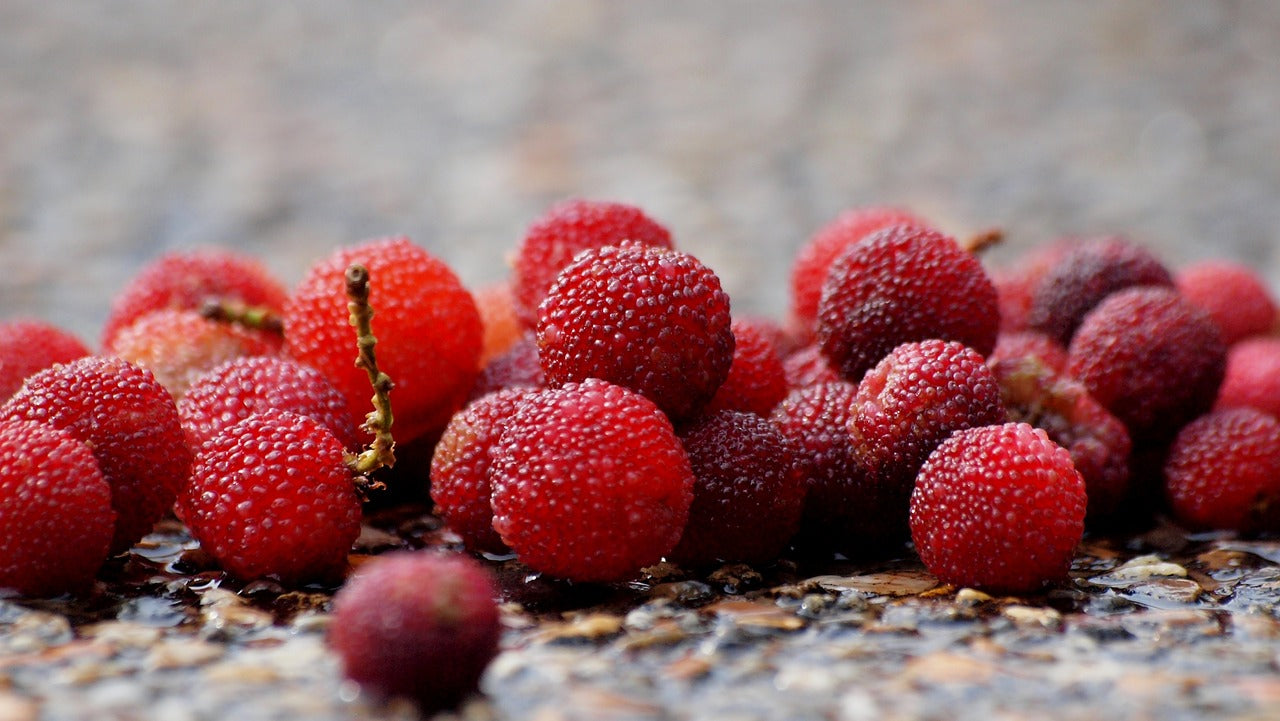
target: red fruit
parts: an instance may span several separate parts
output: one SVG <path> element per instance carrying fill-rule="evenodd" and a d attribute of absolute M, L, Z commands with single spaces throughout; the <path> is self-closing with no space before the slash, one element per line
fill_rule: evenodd
<path fill-rule="evenodd" d="M 110 505 L 117 515 L 110 552 L 121 553 L 146 535 L 171 507 L 176 496 L 187 481 L 192 461 L 173 399 L 148 370 L 116 358 L 90 356 L 41 371 L 27 380 L 23 387 L 0 410 L 0 417 L 36 421 L 64 430 L 89 446 L 111 491 Z"/>
<path fill-rule="evenodd" d="M 911 536 L 926 567 L 944 583 L 1013 593 L 1030 592 L 1066 577 L 1075 548 L 1082 538 L 1086 504 L 1085 486 L 1068 453 L 1041 431 L 1021 422 L 960 430 L 934 450 L 920 471 L 910 502 Z"/>
<path fill-rule="evenodd" d="M 6 399 L 18 390 L 26 378 L 57 363 L 64 363 L 90 354 L 89 350 L 78 338 L 66 331 L 39 320 L 29 319 L 15 319 L 0 324 L 0 400 Z"/>
<path fill-rule="evenodd" d="M 314 418 L 324 424 L 346 448 L 356 450 L 361 442 L 348 414 L 345 399 L 324 376 L 314 369 L 291 360 L 277 357 L 244 357 L 230 361 L 200 376 L 192 385 L 179 405 L 179 413 L 189 446 L 195 450 L 210 438 L 231 425 L 269 407 L 285 410 Z"/>
<path fill-rule="evenodd" d="M 814 344 L 800 348 L 787 357 L 783 362 L 784 373 L 791 389 L 828 382 L 843 381 L 839 373 L 831 366 L 819 345 Z"/>
<path fill-rule="evenodd" d="M 672 250 L 640 246 L 608 247 L 584 251 L 560 274 L 541 307 L 538 328 L 539 355 L 547 383 L 552 386 L 597 377 L 642 393 L 675 419 L 689 418 L 704 408 L 728 375 L 735 348 L 728 299 L 714 273 L 692 256 Z"/>
<path fill-rule="evenodd" d="M 1027 423 L 1045 431 L 1052 441 L 1069 450 L 1075 466 L 1085 481 L 1088 499 L 1088 517 L 1093 519 L 1111 514 L 1116 511 L 1129 489 L 1131 441 L 1124 424 L 1093 399 L 1083 385 L 1031 355 L 991 361 L 989 365 L 1000 386 L 1003 400 L 1011 420 Z"/>
<path fill-rule="evenodd" d="M 1044 333 L 1066 345 L 1087 313 L 1110 294 L 1129 287 L 1149 285 L 1172 286 L 1173 280 L 1165 266 L 1147 249 L 1124 238 L 1112 236 L 1086 240 L 1065 253 L 1034 288 L 1028 314 L 1028 327 Z"/>
<path fill-rule="evenodd" d="M 463 404 L 478 373 L 483 330 L 475 302 L 450 268 L 426 251 L 402 237 L 370 241 L 355 247 L 343 248 L 312 267 L 290 297 L 285 310 L 287 355 L 321 371 L 345 395 L 352 422 L 361 425 L 369 409 L 369 380 L 365 371 L 354 366 L 344 278 L 347 267 L 358 262 L 368 268 L 372 281 L 368 300 L 376 312 L 372 328 L 378 339 L 377 358 L 380 368 L 394 380 L 395 428 L 398 442 L 406 444 L 441 429 Z"/>
<path fill-rule="evenodd" d="M 1067 349 L 1050 337 L 1037 331 L 1026 330 L 1017 332 L 1001 332 L 997 338 L 996 346 L 987 358 L 989 366 L 999 362 L 1029 358 L 1034 358 L 1052 370 L 1064 373 L 1068 362 Z"/>
<path fill-rule="evenodd" d="M 329 642 L 342 660 L 345 675 L 363 686 L 389 696 L 405 696 L 415 699 L 425 713 L 452 707 L 476 690 L 482 673 L 497 652 L 501 633 L 493 576 L 475 561 L 461 555 L 398 552 L 381 556 L 367 563 L 334 597 Z"/>
<path fill-rule="evenodd" d="M 536 337 L 532 332 L 528 332 L 503 354 L 491 360 L 483 369 L 473 385 L 470 397 L 473 400 L 493 392 L 508 388 L 540 388 L 545 386 L 544 374 L 539 359 Z"/>
<path fill-rule="evenodd" d="M 1029 330 L 1028 319 L 1034 291 L 1040 281 L 1078 241 L 1072 238 L 1063 238 L 1045 245 L 1037 246 L 1011 266 L 994 269 L 990 274 L 998 295 L 1000 312 L 1000 331 L 1009 333 Z"/>
<path fill-rule="evenodd" d="M 877 489 L 874 504 L 864 504 L 864 512 L 880 520 L 887 533 L 906 533 L 908 504 L 916 474 L 930 453 L 952 433 L 961 429 L 1004 423 L 1008 419 L 995 378 L 978 353 L 960 343 L 935 339 L 899 345 L 867 373 L 857 388 L 848 428 L 853 449 L 861 465 L 873 476 Z"/>
<path fill-rule="evenodd" d="M 25 596 L 51 596 L 88 589 L 101 565 L 106 561 L 116 519 L 111 506 L 111 489 L 88 446 L 68 432 L 39 423 L 10 419 L 0 422 L 0 588 L 12 589 Z"/>
<path fill-rule="evenodd" d="M 193 382 L 203 374 L 224 363 L 237 358 L 278 354 L 281 344 L 279 337 L 272 334 L 206 318 L 196 311 L 176 310 L 161 310 L 141 317 L 131 325 L 118 331 L 107 348 L 108 353 L 148 369 L 176 400 L 180 400 Z"/>
<path fill-rule="evenodd" d="M 1225 373 L 1214 408 L 1219 409 L 1242 407 L 1253 407 L 1275 416 L 1280 416 L 1280 339 L 1269 337 L 1257 337 L 1240 341 L 1228 349 Z"/>
<path fill-rule="evenodd" d="M 1074 335 L 1069 348 L 1068 373 L 1082 382 L 1092 396 L 1125 424 L 1135 444 L 1168 441 L 1182 425 L 1211 408 L 1224 374 L 1226 349 L 1212 319 L 1170 287 L 1147 286 L 1127 289 L 1108 296 L 1087 316 Z"/>
<path fill-rule="evenodd" d="M 104 347 L 112 346 L 116 334 L 145 315 L 161 310 L 200 310 L 207 300 L 264 308 L 278 313 L 282 310 L 287 293 L 283 285 L 254 259 L 226 249 L 209 248 L 201 250 L 171 253 L 158 258 L 143 268 L 115 297 L 103 330 L 102 343 Z"/>
<path fill-rule="evenodd" d="M 621 244 L 625 241 L 645 246 L 672 249 L 671 237 L 668 230 L 634 206 L 613 202 L 572 199 L 554 206 L 528 228 L 513 257 L 512 282 L 516 313 L 526 326 L 534 327 L 539 319 L 539 307 L 558 275 L 581 251 Z"/>
<path fill-rule="evenodd" d="M 619 581 L 660 560 L 674 548 L 687 521 L 694 481 L 688 458 L 667 417 L 648 398 L 596 378 L 550 390 L 537 391 L 526 398 L 493 449 L 489 478 L 492 488 L 493 527 L 522 562 L 538 571 L 574 581 Z"/>
<path fill-rule="evenodd" d="M 705 564 L 718 561 L 762 563 L 776 559 L 799 527 L 808 480 L 796 452 L 776 426 L 752 412 L 720 411 L 700 418 L 681 434 L 695 479 L 688 522 L 672 557 L 685 564 Z"/>
<path fill-rule="evenodd" d="M 946 235 L 927 228 L 897 225 L 881 230 L 857 244 L 835 262 L 830 271 L 819 306 L 817 333 L 819 342 L 832 365 L 847 379 L 855 382 L 889 352 L 902 343 L 936 338 L 962 342 L 984 355 L 993 350 L 999 325 L 999 314 L 995 289 L 978 261 Z"/>
<path fill-rule="evenodd" d="M 1172 510 L 1180 522 L 1197 529 L 1232 529 L 1247 533 L 1280 530 L 1280 420 L 1254 408 L 1234 408 L 1209 413 L 1188 423 L 1176 436 L 1164 465 L 1165 489 Z"/>
<path fill-rule="evenodd" d="M 344 447 L 326 426 L 311 418 L 275 408 L 267 408 L 218 432 L 198 450 L 187 487 L 178 499 L 180 510 L 194 538 L 226 571 L 244 580 L 273 577 L 288 585 L 339 579 L 345 570 L 347 553 L 360 531 L 361 509 L 351 471 L 344 461 Z"/>
<path fill-rule="evenodd" d="M 1275 327 L 1277 318 L 1276 304 L 1266 283 L 1253 269 L 1237 263 L 1217 260 L 1197 263 L 1182 270 L 1174 277 L 1177 288 L 1189 300 L 1206 311 L 1218 326 L 1224 340 L 1229 346 L 1249 336 L 1268 333 Z"/>
<path fill-rule="evenodd" d="M 892 225 L 928 225 L 917 216 L 897 208 L 872 206 L 847 210 L 816 232 L 798 252 L 793 263 L 790 279 L 792 302 L 792 316 L 795 323 L 809 332 L 814 331 L 822 289 L 832 264 L 851 247 L 872 233 Z"/>
<path fill-rule="evenodd" d="M 512 289 L 510 282 L 501 282 L 480 287 L 472 294 L 481 320 L 483 329 L 482 350 L 479 362 L 482 367 L 492 359 L 503 354 L 525 335 L 525 327 L 516 314 Z"/>
<path fill-rule="evenodd" d="M 490 453 L 522 399 L 534 390 L 527 388 L 512 388 L 485 395 L 470 403 L 456 414 L 447 426 L 435 448 L 430 470 L 430 493 L 436 511 L 461 538 L 469 549 L 502 553 L 507 549 L 492 526 L 491 489 L 489 478 Z"/>
<path fill-rule="evenodd" d="M 781 358 L 775 345 L 766 332 L 751 322 L 743 320 L 734 320 L 731 324 L 734 341 L 733 360 L 727 377 L 708 405 L 706 411 L 735 410 L 767 416 L 773 408 L 788 392 L 788 385 Z"/>

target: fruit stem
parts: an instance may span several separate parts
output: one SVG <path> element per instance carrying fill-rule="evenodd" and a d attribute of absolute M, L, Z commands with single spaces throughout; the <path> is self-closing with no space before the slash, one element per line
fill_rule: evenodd
<path fill-rule="evenodd" d="M 981 253 L 989 248 L 1002 242 L 1004 238 L 1004 231 L 998 228 L 991 228 L 977 233 L 961 242 L 961 247 L 970 254 L 977 255 Z"/>
<path fill-rule="evenodd" d="M 394 440 L 391 433 L 393 418 L 389 396 L 393 386 L 392 378 L 378 369 L 374 351 L 376 339 L 372 331 L 371 322 L 374 312 L 369 303 L 369 271 L 362 265 L 354 264 L 346 270 L 345 278 L 350 324 L 356 329 L 358 354 L 355 364 L 366 371 L 374 390 L 372 401 L 374 408 L 367 416 L 363 428 L 375 436 L 373 442 L 362 452 L 348 457 L 348 464 L 358 476 L 357 485 L 362 493 L 383 488 L 383 484 L 369 479 L 368 475 L 381 468 L 395 465 Z"/>
<path fill-rule="evenodd" d="M 283 317 L 271 309 L 263 306 L 253 306 L 238 302 L 215 298 L 204 300 L 199 313 L 204 317 L 215 321 L 229 323 L 282 336 L 284 332 Z"/>

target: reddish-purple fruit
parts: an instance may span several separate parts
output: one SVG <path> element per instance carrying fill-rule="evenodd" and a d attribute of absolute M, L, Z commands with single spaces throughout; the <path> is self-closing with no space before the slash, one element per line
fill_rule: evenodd
<path fill-rule="evenodd" d="M 993 366 L 998 362 L 1013 361 L 1031 357 L 1054 371 L 1065 372 L 1068 361 L 1067 349 L 1048 336 L 1037 331 L 1026 330 L 1015 332 L 1000 332 L 994 350 L 987 357 L 988 364 Z"/>
<path fill-rule="evenodd" d="M 1178 289 L 1189 301 L 1205 310 L 1218 326 L 1224 341 L 1230 346 L 1248 337 L 1268 333 L 1276 327 L 1277 308 L 1268 285 L 1253 268 L 1229 261 L 1214 260 L 1200 262 L 1183 269 L 1174 278 Z"/>
<path fill-rule="evenodd" d="M 452 708 L 476 690 L 484 670 L 497 653 L 501 632 L 494 579 L 487 570 L 467 556 L 401 552 L 378 557 L 361 567 L 358 573 L 333 597 L 334 616 L 328 640 L 341 659 L 345 675 L 366 688 L 387 696 L 405 696 L 415 700 L 425 712 Z"/>
<path fill-rule="evenodd" d="M 780 355 L 774 342 L 763 328 L 751 321 L 735 320 L 730 324 L 734 337 L 734 351 L 732 363 L 727 377 L 708 405 L 706 411 L 735 410 L 767 416 L 788 392 L 788 384 Z"/>
<path fill-rule="evenodd" d="M 1176 436 L 1164 465 L 1165 488 L 1170 507 L 1179 521 L 1195 529 L 1230 529 L 1248 533 L 1280 530 L 1280 420 L 1253 408 L 1235 408 L 1212 412 L 1190 422 Z"/>
<path fill-rule="evenodd" d="M 790 390 L 816 384 L 843 380 L 839 373 L 832 367 L 818 345 L 812 344 L 800 348 L 787 357 L 782 363 Z"/>
<path fill-rule="evenodd" d="M 42 321 L 31 319 L 15 319 L 0 324 L 0 401 L 8 398 L 19 389 L 26 378 L 57 363 L 64 363 L 90 354 L 90 350 L 75 336 L 66 331 Z"/>
<path fill-rule="evenodd" d="M 111 489 L 88 446 L 66 431 L 31 421 L 11 419 L 0 421 L 0 588 L 12 589 L 25 596 L 45 597 L 86 590 L 107 558 L 116 521 L 111 505 Z"/>
<path fill-rule="evenodd" d="M 510 388 L 540 388 L 545 386 L 545 378 L 539 358 L 536 337 L 532 332 L 527 332 L 507 351 L 489 361 L 479 375 L 471 391 L 471 400 L 476 399 L 493 392 Z"/>

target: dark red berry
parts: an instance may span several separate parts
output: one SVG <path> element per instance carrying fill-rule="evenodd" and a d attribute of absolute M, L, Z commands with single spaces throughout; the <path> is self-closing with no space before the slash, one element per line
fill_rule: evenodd
<path fill-rule="evenodd" d="M 1205 310 L 1218 326 L 1224 340 L 1229 346 L 1250 336 L 1268 333 L 1276 327 L 1277 307 L 1267 284 L 1252 268 L 1229 261 L 1215 260 L 1199 262 L 1184 269 L 1175 275 L 1176 286 L 1189 301 Z"/>
<path fill-rule="evenodd" d="M 90 354 L 90 350 L 77 338 L 67 331 L 39 320 L 31 319 L 15 319 L 0 324 L 0 402 L 8 398 L 19 389 L 26 378 L 57 363 L 64 363 Z"/>
<path fill-rule="evenodd" d="M 788 391 L 788 385 L 781 358 L 773 341 L 762 329 L 751 321 L 734 320 L 731 325 L 734 338 L 734 351 L 732 363 L 727 377 L 707 406 L 707 412 L 723 410 L 737 410 L 767 416 Z"/>
<path fill-rule="evenodd" d="M 1248 533 L 1280 530 L 1280 420 L 1254 408 L 1234 408 L 1209 413 L 1188 423 L 1176 436 L 1164 465 L 1165 487 L 1171 510 L 1179 521 L 1195 529 L 1230 529 Z"/>
<path fill-rule="evenodd" d="M 1019 332 L 1029 330 L 1029 314 L 1035 289 L 1045 274 L 1055 266 L 1064 254 L 1080 242 L 1073 238 L 1064 238 L 1036 247 L 1009 266 L 995 268 L 989 273 L 998 295 L 1000 314 L 1000 331 L 1008 333 Z"/>
<path fill-rule="evenodd" d="M 798 529 L 808 481 L 796 451 L 773 423 L 753 413 L 727 410 L 709 414 L 694 422 L 681 436 L 695 477 L 693 499 L 684 533 L 672 556 L 683 564 L 704 564 L 720 561 L 759 563 L 775 560 Z"/>
<path fill-rule="evenodd" d="M 1225 374 L 1214 407 L 1220 409 L 1239 407 L 1253 407 L 1280 418 L 1280 338 L 1266 337 L 1257 337 L 1240 341 L 1228 349 Z"/>
<path fill-rule="evenodd" d="M 548 385 L 554 386 L 596 377 L 634 390 L 651 399 L 674 419 L 690 418 L 705 407 L 727 376 L 735 353 L 728 300 L 715 273 L 690 255 L 666 249 L 639 246 L 607 247 L 585 251 L 560 274 L 541 306 L 538 333 L 539 355 Z"/>
<path fill-rule="evenodd" d="M 111 490 L 111 506 L 117 515 L 110 551 L 120 553 L 145 536 L 172 506 L 176 496 L 186 483 L 193 463 L 172 397 L 149 371 L 118 358 L 90 356 L 49 368 L 29 378 L 21 389 L 0 410 L 0 417 L 37 421 L 65 430 L 90 447 Z"/>
<path fill-rule="evenodd" d="M 111 505 L 111 487 L 102 475 L 90 447 L 69 432 L 31 421 L 9 419 L 0 421 L 0 588 L 14 590 L 23 595 L 42 597 L 86 590 L 107 558 L 116 517 Z"/>
<path fill-rule="evenodd" d="M 852 247 L 832 265 L 819 307 L 817 334 L 824 353 L 844 378 L 854 382 L 901 343 L 935 338 L 962 342 L 984 355 L 993 350 L 999 325 L 999 313 L 995 289 L 979 262 L 948 236 L 930 228 L 898 225 L 881 230 Z"/>
<path fill-rule="evenodd" d="M 687 456 L 667 417 L 652 402 L 638 394 L 602 380 L 590 379 L 557 389 L 537 391 L 526 398 L 493 449 L 489 478 L 492 488 L 493 527 L 521 561 L 536 570 L 565 579 L 581 581 L 619 581 L 660 560 L 674 548 L 687 521 L 694 480 Z"/>
<path fill-rule="evenodd" d="M 1086 504 L 1085 483 L 1074 467 L 1069 453 L 1049 439 L 1045 432 L 1020 422 L 960 430 L 941 444 L 926 461 L 917 478 L 910 505 L 911 536 L 926 567 L 944 583 L 1014 593 L 1035 591 L 1045 584 L 1064 579 L 1083 533 Z"/>
<path fill-rule="evenodd" d="M 450 709 L 476 690 L 482 673 L 498 651 L 501 629 L 494 581 L 490 572 L 468 557 L 424 552 L 396 552 L 370 560 L 334 597 L 329 642 L 340 657 L 345 675 L 368 689 L 387 696 L 403 696 L 415 699 L 424 712 Z"/>

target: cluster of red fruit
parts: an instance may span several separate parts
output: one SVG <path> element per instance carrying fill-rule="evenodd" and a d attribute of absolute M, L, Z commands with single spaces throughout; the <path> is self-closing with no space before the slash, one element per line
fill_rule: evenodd
<path fill-rule="evenodd" d="M 222 568 L 242 579 L 273 577 L 286 584 L 341 580 L 360 525 L 363 477 L 391 459 L 386 441 L 391 383 L 398 443 L 431 452 L 429 491 L 437 512 L 473 551 L 509 553 L 538 572 L 576 581 L 619 582 L 666 557 L 691 568 L 727 561 L 767 563 L 791 547 L 807 552 L 865 555 L 912 540 L 927 567 L 947 583 L 1022 593 L 1064 578 L 1085 527 L 1149 514 L 1163 504 L 1186 525 L 1257 531 L 1280 529 L 1280 339 L 1271 336 L 1277 312 L 1265 285 L 1247 268 L 1210 262 L 1173 274 L 1145 248 L 1119 237 L 1057 241 L 1015 267 L 989 273 L 975 256 L 983 240 L 962 244 L 911 213 L 886 207 L 851 210 L 817 233 L 797 257 L 791 275 L 793 307 L 787 323 L 735 316 L 714 272 L 674 246 L 668 230 L 632 205 L 578 200 L 556 205 L 530 227 L 514 254 L 510 281 L 472 294 L 440 260 L 403 238 L 369 241 L 321 260 L 290 293 L 254 260 L 225 250 L 168 255 L 146 267 L 114 300 L 98 356 L 70 335 L 37 321 L 11 321 L 0 341 L 0 493 L 0 586 L 37 596 L 84 590 L 110 554 L 125 551 L 171 509 Z M 336 641 L 356 678 L 388 677 L 388 668 L 409 669 L 420 638 L 440 639 L 479 617 L 477 667 L 462 669 L 472 685 L 497 642 L 491 585 L 475 562 L 434 558 L 376 563 L 339 593 Z M 445 694 L 409 677 L 385 685 L 436 702 Z M 386 636 L 385 612 L 415 632 Z M 362 426 L 385 441 L 360 454 Z M 376 310 L 377 357 L 374 361 L 368 307 Z"/>

